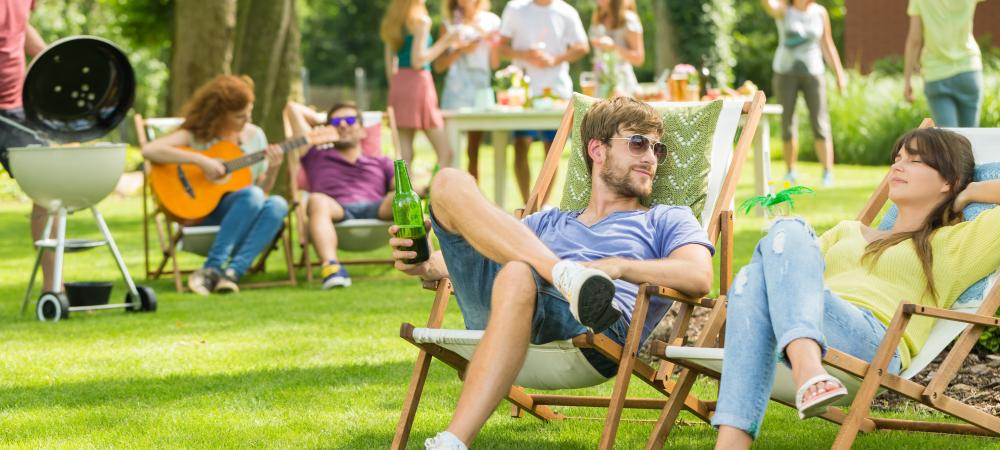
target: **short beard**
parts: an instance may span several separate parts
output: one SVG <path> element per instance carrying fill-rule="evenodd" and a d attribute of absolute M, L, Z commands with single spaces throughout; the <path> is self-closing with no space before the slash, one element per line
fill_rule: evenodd
<path fill-rule="evenodd" d="M 641 198 L 649 194 L 649 192 L 641 192 L 630 182 L 628 170 L 622 175 L 616 175 L 611 169 L 610 158 L 608 164 L 601 168 L 599 175 L 602 181 L 615 193 L 623 197 L 630 198 Z"/>

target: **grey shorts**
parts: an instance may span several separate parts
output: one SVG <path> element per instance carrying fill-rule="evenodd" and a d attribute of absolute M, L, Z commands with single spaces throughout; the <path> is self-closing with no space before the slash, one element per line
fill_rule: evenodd
<path fill-rule="evenodd" d="M 804 95 L 809 113 L 811 128 L 815 140 L 827 139 L 831 136 L 824 75 L 796 74 L 787 74 L 775 73 L 772 80 L 773 88 L 779 102 L 783 108 L 781 121 L 782 125 L 782 139 L 787 142 L 797 136 L 797 124 L 795 108 L 800 90 Z"/>
<path fill-rule="evenodd" d="M 346 204 L 342 205 L 344 212 L 344 218 L 341 220 L 366 219 L 374 219 L 378 218 L 378 211 L 382 201 L 378 202 L 370 202 Z"/>

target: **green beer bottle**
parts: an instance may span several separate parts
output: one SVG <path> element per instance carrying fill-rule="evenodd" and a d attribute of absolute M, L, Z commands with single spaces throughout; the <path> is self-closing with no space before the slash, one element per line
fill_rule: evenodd
<path fill-rule="evenodd" d="M 404 160 L 396 160 L 394 165 L 395 179 L 395 193 L 393 201 L 393 216 L 394 222 L 399 228 L 397 237 L 413 240 L 413 246 L 401 249 L 405 251 L 416 251 L 417 257 L 403 261 L 408 264 L 416 264 L 429 260 L 429 244 L 424 222 L 421 199 L 413 190 Z"/>

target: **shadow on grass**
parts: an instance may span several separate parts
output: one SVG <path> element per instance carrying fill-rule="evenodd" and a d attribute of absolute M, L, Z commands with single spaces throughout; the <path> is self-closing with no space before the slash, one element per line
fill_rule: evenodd
<path fill-rule="evenodd" d="M 212 397 L 220 395 L 243 396 L 301 389 L 326 388 L 345 386 L 358 389 L 371 385 L 384 385 L 391 380 L 385 375 L 406 373 L 412 369 L 412 361 L 401 361 L 381 364 L 357 364 L 303 368 L 273 368 L 234 373 L 203 375 L 173 374 L 161 377 L 113 378 L 81 382 L 61 383 L 57 380 L 46 386 L 33 386 L 13 385 L 0 389 L 0 409 L 71 408 L 129 405 L 133 407 L 155 407 L 177 401 L 201 397 Z"/>

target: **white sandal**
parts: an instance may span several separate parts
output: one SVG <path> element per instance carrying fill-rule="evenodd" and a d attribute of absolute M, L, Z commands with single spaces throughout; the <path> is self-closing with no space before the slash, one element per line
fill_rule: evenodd
<path fill-rule="evenodd" d="M 848 391 L 842 382 L 833 376 L 824 373 L 813 377 L 808 380 L 798 389 L 795 399 L 795 403 L 798 410 L 800 419 L 805 419 L 821 415 L 826 412 L 829 406 L 848 394 Z M 828 382 L 835 383 L 841 386 L 839 389 L 830 390 L 817 395 L 811 399 L 808 403 L 803 404 L 802 400 L 809 388 L 821 382 Z"/>

